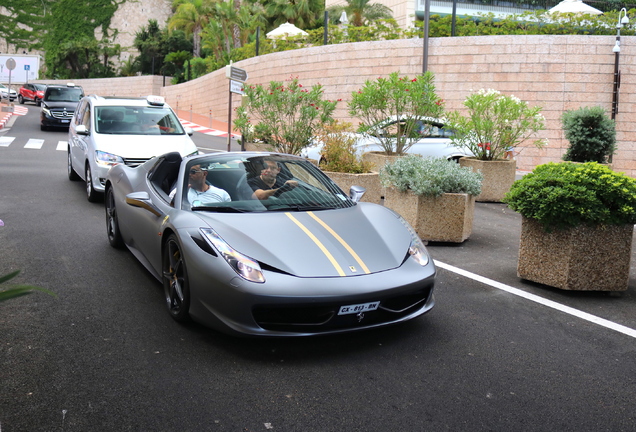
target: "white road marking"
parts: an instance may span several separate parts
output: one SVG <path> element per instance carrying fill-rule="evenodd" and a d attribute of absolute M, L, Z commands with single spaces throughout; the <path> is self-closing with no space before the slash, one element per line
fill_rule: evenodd
<path fill-rule="evenodd" d="M 68 141 L 58 141 L 58 143 L 56 149 L 58 151 L 67 151 L 68 147 Z"/>
<path fill-rule="evenodd" d="M 0 137 L 0 147 L 8 147 L 15 139 L 15 137 L 3 136 L 5 137 Z"/>
<path fill-rule="evenodd" d="M 495 288 L 505 291 L 509 293 L 551 308 L 587 321 L 634 338 L 636 338 L 636 330 L 579 310 L 533 294 L 524 291 L 504 284 L 496 281 L 435 260 L 435 265 L 439 267 Z"/>
<path fill-rule="evenodd" d="M 27 143 L 24 147 L 24 148 L 33 149 L 41 149 L 42 145 L 43 145 L 44 141 L 43 139 L 29 139 Z"/>

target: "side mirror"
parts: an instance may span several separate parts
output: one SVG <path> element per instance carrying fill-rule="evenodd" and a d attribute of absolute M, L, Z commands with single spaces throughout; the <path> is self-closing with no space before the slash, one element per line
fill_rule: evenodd
<path fill-rule="evenodd" d="M 157 207 L 153 205 L 149 195 L 147 192 L 134 192 L 126 195 L 126 203 L 129 205 L 147 210 L 159 218 L 163 216 L 161 212 Z"/>
<path fill-rule="evenodd" d="M 350 187 L 349 195 L 350 199 L 354 201 L 355 202 L 359 202 L 362 197 L 365 193 L 366 192 L 366 188 L 359 186 L 354 185 Z"/>
<path fill-rule="evenodd" d="M 89 135 L 89 133 L 85 125 L 79 125 L 77 126 L 76 126 L 75 130 L 78 135 Z"/>
<path fill-rule="evenodd" d="M 192 128 L 186 127 L 184 129 L 186 134 L 190 136 L 192 136 L 194 131 L 193 130 Z"/>

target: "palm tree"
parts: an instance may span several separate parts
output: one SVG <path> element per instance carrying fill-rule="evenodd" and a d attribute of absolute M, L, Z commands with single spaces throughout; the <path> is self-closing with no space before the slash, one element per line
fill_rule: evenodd
<path fill-rule="evenodd" d="M 182 29 L 188 35 L 193 35 L 193 55 L 199 58 L 201 50 L 201 39 L 200 34 L 202 30 L 208 22 L 213 13 L 213 9 L 215 4 L 213 0 L 177 0 L 173 3 L 178 6 L 175 13 L 170 19 L 168 23 L 168 28 L 172 30 L 175 29 Z"/>
<path fill-rule="evenodd" d="M 385 18 L 392 18 L 392 10 L 388 7 L 380 3 L 369 4 L 371 0 L 346 0 L 346 6 L 339 5 L 328 8 L 332 21 L 337 21 L 341 15 L 342 11 L 346 11 L 352 26 L 364 26 L 367 22 Z"/>
<path fill-rule="evenodd" d="M 275 27 L 286 22 L 292 23 L 301 28 L 310 28 L 314 26 L 318 19 L 320 14 L 324 7 L 324 1 L 318 0 L 271 0 L 263 4 L 265 5 L 266 14 Z"/>

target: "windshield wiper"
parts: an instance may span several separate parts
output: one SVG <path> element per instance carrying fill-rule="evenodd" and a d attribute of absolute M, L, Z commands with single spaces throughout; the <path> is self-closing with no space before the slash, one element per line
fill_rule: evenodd
<path fill-rule="evenodd" d="M 205 211 L 225 213 L 242 213 L 255 211 L 252 209 L 247 209 L 229 206 L 195 206 L 190 209 L 193 211 Z"/>
<path fill-rule="evenodd" d="M 275 207 L 277 206 L 269 207 L 267 211 L 309 211 L 324 210 L 328 210 L 336 208 L 332 206 L 323 206 L 293 205 L 286 205 L 288 206 Z"/>

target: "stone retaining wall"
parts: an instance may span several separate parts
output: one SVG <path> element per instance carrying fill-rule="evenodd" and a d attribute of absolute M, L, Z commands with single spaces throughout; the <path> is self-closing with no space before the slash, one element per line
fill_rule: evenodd
<path fill-rule="evenodd" d="M 585 106 L 599 105 L 611 112 L 615 56 L 612 50 L 615 40 L 614 36 L 519 36 L 430 38 L 428 69 L 435 73 L 437 90 L 449 110 L 461 109 L 463 101 L 468 94 L 481 88 L 492 88 L 542 107 L 548 126 L 538 137 L 550 140 L 546 149 L 523 148 L 517 158 L 519 170 L 530 170 L 536 165 L 560 159 L 568 145 L 561 128 L 560 117 L 564 111 Z M 296 75 L 305 87 L 321 82 L 325 89 L 325 98 L 333 100 L 342 99 L 335 114 L 337 118 L 358 123 L 348 115 L 346 104 L 352 92 L 360 88 L 365 81 L 397 71 L 410 77 L 422 72 L 422 39 L 410 39 L 322 46 L 270 54 L 241 61 L 233 64 L 248 71 L 250 84 L 282 81 Z M 228 82 L 222 69 L 187 83 L 161 88 L 161 77 L 140 77 L 79 81 L 87 91 L 105 94 L 142 95 L 160 92 L 172 106 L 221 120 L 228 120 Z M 613 168 L 636 177 L 636 123 L 632 121 L 636 94 L 635 73 L 636 36 L 623 36 L 620 56 L 621 82 L 617 128 L 618 151 L 614 158 Z M 240 96 L 233 95 L 233 107 L 240 103 Z"/>

